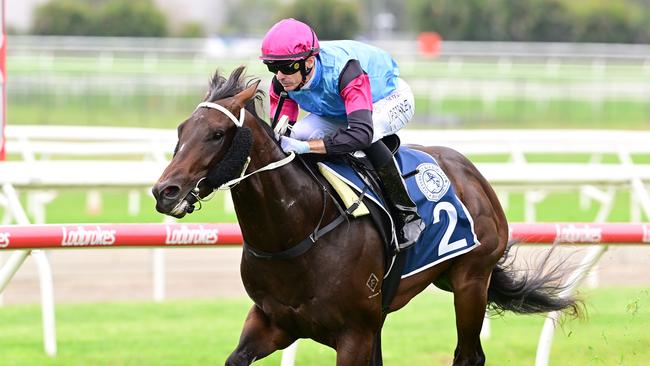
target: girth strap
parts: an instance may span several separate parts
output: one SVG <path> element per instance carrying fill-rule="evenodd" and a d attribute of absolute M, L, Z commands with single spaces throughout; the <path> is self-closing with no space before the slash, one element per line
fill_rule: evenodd
<path fill-rule="evenodd" d="M 338 202 L 321 182 L 308 165 L 299 156 L 299 159 L 307 169 L 307 170 L 320 185 L 323 193 L 323 202 L 326 202 L 328 196 L 331 197 L 334 204 L 340 214 L 333 221 L 321 228 L 319 228 L 325 213 L 325 206 L 315 230 L 311 234 L 296 245 L 283 251 L 273 253 L 260 250 L 252 247 L 244 239 L 243 244 L 243 249 L 252 255 L 257 258 L 269 260 L 276 259 L 289 259 L 297 257 L 305 253 L 313 247 L 318 239 L 331 231 L 344 221 L 348 221 L 348 217 L 358 208 L 366 195 L 368 191 L 368 186 L 364 187 L 357 201 L 345 211 Z"/>
<path fill-rule="evenodd" d="M 289 259 L 297 257 L 307 252 L 315 243 L 318 239 L 332 230 L 344 221 L 346 221 L 346 214 L 343 213 L 330 223 L 311 234 L 296 245 L 284 251 L 271 253 L 256 249 L 248 245 L 246 241 L 243 242 L 243 248 L 257 258 L 270 260 L 271 259 Z"/>

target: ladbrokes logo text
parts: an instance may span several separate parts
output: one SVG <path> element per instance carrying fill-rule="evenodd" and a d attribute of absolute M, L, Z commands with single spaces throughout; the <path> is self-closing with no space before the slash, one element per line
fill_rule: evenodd
<path fill-rule="evenodd" d="M 205 229 L 200 225 L 198 229 L 191 229 L 186 226 L 182 226 L 178 229 L 172 229 L 168 226 L 166 226 L 166 239 L 165 244 L 170 245 L 191 245 L 212 244 L 216 244 L 218 240 L 218 229 Z"/>
<path fill-rule="evenodd" d="M 10 233 L 4 232 L 0 232 L 0 248 L 4 248 L 8 246 L 10 243 Z"/>
<path fill-rule="evenodd" d="M 559 242 L 588 242 L 597 243 L 601 241 L 602 237 L 602 230 L 597 227 L 590 227 L 588 226 L 578 227 L 574 225 L 568 225 L 560 227 L 558 238 Z"/>
<path fill-rule="evenodd" d="M 63 246 L 106 246 L 114 244 L 116 240 L 115 230 L 104 230 L 97 226 L 93 229 L 88 229 L 80 226 L 75 230 L 69 230 L 62 226 L 62 232 L 63 236 L 61 244 Z"/>

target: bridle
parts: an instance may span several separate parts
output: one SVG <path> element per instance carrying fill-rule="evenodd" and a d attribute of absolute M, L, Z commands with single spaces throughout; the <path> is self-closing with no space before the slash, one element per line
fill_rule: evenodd
<path fill-rule="evenodd" d="M 297 156 L 292 152 L 286 157 L 278 161 L 273 162 L 248 174 L 245 173 L 251 160 L 248 155 L 242 169 L 238 176 L 224 183 L 218 187 L 214 187 L 212 193 L 217 190 L 228 190 L 235 186 L 244 180 L 255 174 L 265 171 L 276 169 L 289 163 Z M 199 197 L 200 185 L 207 177 L 207 175 L 200 178 L 197 182 L 195 186 L 188 194 L 173 210 L 182 209 L 186 212 L 191 214 L 195 209 L 193 203 L 187 202 L 189 197 L 192 197 L 194 201 L 199 203 L 199 207 L 195 210 L 199 210 L 202 208 L 202 202 L 207 202 L 214 196 L 211 194 L 203 198 Z M 224 114 L 234 123 L 237 128 L 243 128 L 246 111 L 244 107 L 240 108 L 239 119 L 237 119 L 233 113 L 222 105 L 211 102 L 202 102 L 197 105 L 195 111 L 201 108 L 206 108 L 218 110 Z"/>
<path fill-rule="evenodd" d="M 250 162 L 250 156 L 247 157 L 247 161 L 239 177 L 231 180 L 216 188 L 216 190 L 226 190 L 230 189 L 245 179 L 260 172 L 275 169 L 290 163 L 296 156 L 294 152 L 291 152 L 288 156 L 278 161 L 270 163 L 250 173 L 244 174 Z M 246 109 L 242 107 L 240 110 L 240 116 L 238 121 L 231 112 L 220 104 L 209 102 L 202 102 L 197 106 L 195 110 L 203 107 L 218 110 L 225 114 L 238 128 L 242 128 L 244 122 Z M 205 176 L 198 181 L 205 179 Z M 195 191 L 198 187 L 198 182 Z"/>
<path fill-rule="evenodd" d="M 219 104 L 211 102 L 203 102 L 199 103 L 195 109 L 195 111 L 203 107 L 218 110 L 223 113 L 240 129 L 243 125 L 245 117 L 245 108 L 242 107 L 240 110 L 240 115 L 238 120 L 233 113 L 226 108 Z"/>
<path fill-rule="evenodd" d="M 326 187 L 322 185 L 312 170 L 307 167 L 308 171 L 321 186 L 323 190 L 323 202 L 324 206 L 319 220 L 315 228 L 312 233 L 295 245 L 283 251 L 271 253 L 260 250 L 250 246 L 245 240 L 243 243 L 244 250 L 256 258 L 269 260 L 274 259 L 290 259 L 301 255 L 311 249 L 319 238 L 336 228 L 343 222 L 347 221 L 349 216 L 358 207 L 358 203 L 346 210 L 339 204 Z M 230 189 L 245 179 L 259 172 L 276 169 L 289 163 L 297 156 L 292 152 L 286 157 L 278 161 L 273 162 L 267 165 L 250 173 L 244 174 L 250 161 L 249 155 L 239 177 L 231 180 L 214 189 Z M 200 108 L 208 108 L 217 110 L 223 113 L 239 128 L 243 128 L 245 116 L 245 108 L 241 107 L 239 119 L 225 107 L 216 103 L 208 102 L 202 102 L 196 107 L 195 111 Z M 325 226 L 321 227 L 325 212 L 325 208 L 328 194 L 332 199 L 333 203 L 340 213 L 335 219 Z M 205 176 L 198 180 L 196 187 L 187 196 L 193 196 L 199 203 L 209 200 L 210 198 L 201 199 L 199 195 L 199 184 L 208 177 Z M 187 204 L 189 208 L 187 212 L 192 212 L 194 209 L 192 204 Z M 298 159 L 304 164 L 304 160 Z"/>

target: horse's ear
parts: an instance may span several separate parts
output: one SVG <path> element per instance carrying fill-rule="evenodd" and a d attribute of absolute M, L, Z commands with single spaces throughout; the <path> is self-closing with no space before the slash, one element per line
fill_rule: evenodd
<path fill-rule="evenodd" d="M 252 84 L 248 87 L 239 93 L 234 96 L 234 101 L 242 107 L 244 107 L 248 101 L 252 99 L 255 96 L 260 80 L 258 80 Z"/>

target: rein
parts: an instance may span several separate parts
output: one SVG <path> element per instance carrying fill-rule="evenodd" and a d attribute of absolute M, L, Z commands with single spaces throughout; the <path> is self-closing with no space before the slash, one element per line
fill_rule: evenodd
<path fill-rule="evenodd" d="M 292 151 L 288 156 L 278 161 L 269 164 L 248 174 L 244 174 L 247 167 L 250 161 L 250 156 L 247 160 L 242 171 L 242 175 L 238 178 L 233 179 L 221 185 L 217 190 L 228 190 L 240 183 L 243 180 L 257 173 L 264 171 L 276 169 L 289 163 L 295 158 L 296 154 Z"/>

